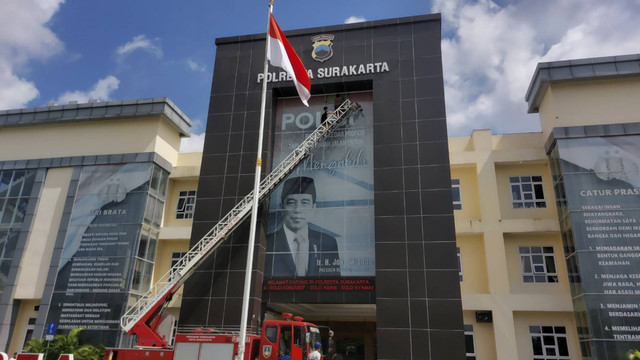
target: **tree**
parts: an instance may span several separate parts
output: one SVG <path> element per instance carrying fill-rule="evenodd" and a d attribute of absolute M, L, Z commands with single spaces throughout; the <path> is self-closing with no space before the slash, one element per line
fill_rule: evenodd
<path fill-rule="evenodd" d="M 24 351 L 25 351 L 29 353 L 48 353 L 49 349 L 49 342 L 43 339 L 41 339 L 31 338 L 31 339 L 27 341 L 24 347 Z"/>
<path fill-rule="evenodd" d="M 46 360 L 57 360 L 60 354 L 74 354 L 74 359 L 81 360 L 101 360 L 104 353 L 104 347 L 101 345 L 98 347 L 88 344 L 81 344 L 79 334 L 85 329 L 81 328 L 73 329 L 67 334 L 56 335 L 51 342 L 43 339 L 31 339 L 26 343 L 24 351 L 32 353 L 44 353 Z"/>

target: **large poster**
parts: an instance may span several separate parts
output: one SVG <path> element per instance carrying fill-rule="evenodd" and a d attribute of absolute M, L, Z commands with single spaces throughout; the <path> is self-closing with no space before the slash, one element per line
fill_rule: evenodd
<path fill-rule="evenodd" d="M 311 97 L 308 109 L 296 98 L 277 100 L 273 155 L 273 168 L 277 165 L 311 133 L 322 122 L 324 111 L 331 112 L 346 98 L 361 105 L 360 109 L 342 122 L 294 171 L 271 195 L 267 229 L 267 243 L 265 267 L 265 290 L 373 290 L 372 278 L 375 274 L 373 185 L 373 105 L 371 92 Z M 277 281 L 284 278 L 291 281 Z"/>
<path fill-rule="evenodd" d="M 88 166 L 83 168 L 81 174 L 62 253 L 47 322 L 49 327 L 65 330 L 82 327 L 95 343 L 113 346 L 120 335 L 119 320 L 127 303 L 129 293 L 132 264 L 135 259 L 148 194 L 152 163 L 136 163 L 123 165 Z"/>
<path fill-rule="evenodd" d="M 590 336 L 586 339 L 592 341 L 598 359 L 621 359 L 630 348 L 637 348 L 640 334 L 640 136 L 620 136 L 616 137 L 598 137 L 558 140 L 559 156 L 562 161 L 562 176 L 573 233 L 575 252 L 568 260 L 570 272 L 578 272 L 581 287 L 574 295 L 574 300 L 586 315 Z"/>

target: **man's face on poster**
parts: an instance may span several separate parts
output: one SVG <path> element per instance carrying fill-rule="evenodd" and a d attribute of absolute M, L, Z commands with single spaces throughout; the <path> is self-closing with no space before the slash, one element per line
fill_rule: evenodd
<path fill-rule="evenodd" d="M 282 206 L 284 213 L 284 225 L 290 230 L 296 232 L 308 225 L 308 218 L 312 213 L 316 205 L 313 201 L 312 195 L 308 194 L 289 194 L 284 198 Z"/>

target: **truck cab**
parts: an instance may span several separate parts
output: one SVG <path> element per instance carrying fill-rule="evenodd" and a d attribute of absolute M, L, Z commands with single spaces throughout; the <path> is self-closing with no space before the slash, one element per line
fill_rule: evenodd
<path fill-rule="evenodd" d="M 313 343 L 321 341 L 320 331 L 316 325 L 304 321 L 299 317 L 294 317 L 293 320 L 268 320 L 263 323 L 261 335 L 260 352 L 260 360 L 277 360 L 279 356 L 286 354 L 290 355 L 291 360 L 306 360 L 309 352 L 313 350 Z M 284 318 L 291 315 L 283 314 Z"/>

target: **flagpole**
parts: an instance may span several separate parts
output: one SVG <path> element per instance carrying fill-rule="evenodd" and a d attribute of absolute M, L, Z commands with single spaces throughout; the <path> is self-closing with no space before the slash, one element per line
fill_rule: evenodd
<path fill-rule="evenodd" d="M 267 86 L 268 61 L 267 58 L 270 17 L 272 12 L 273 4 L 273 0 L 270 0 L 269 7 L 269 13 L 267 30 L 265 40 L 264 73 L 263 82 L 261 104 L 261 109 L 259 125 L 256 166 L 253 194 L 253 202 L 251 218 L 250 231 L 247 250 L 247 260 L 245 274 L 245 282 L 244 286 L 242 310 L 240 325 L 240 333 L 238 347 L 238 354 L 235 360 L 243 360 L 245 351 L 245 341 L 247 330 L 248 313 L 252 274 L 253 260 L 257 223 L 257 217 L 259 202 L 259 189 L 261 174 L 263 138 L 263 131 L 265 119 L 266 98 Z"/>

